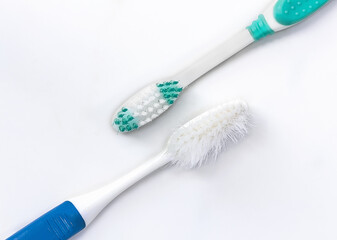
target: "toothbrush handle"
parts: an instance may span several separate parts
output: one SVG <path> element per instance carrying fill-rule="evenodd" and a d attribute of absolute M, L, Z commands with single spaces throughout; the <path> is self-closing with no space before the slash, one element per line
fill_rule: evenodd
<path fill-rule="evenodd" d="M 65 202 L 56 207 L 43 215 L 37 219 L 8 238 L 6 240 L 65 240 L 70 238 L 85 228 L 86 225 L 85 222 L 80 214 L 73 204 L 69 201 L 65 201 Z"/>
<path fill-rule="evenodd" d="M 247 28 L 255 41 L 279 31 L 291 27 L 312 15 L 314 13 L 329 2 L 329 0 L 272 0 L 271 4 L 268 7 L 263 13 L 259 15 L 258 19 L 256 20 L 249 26 Z"/>

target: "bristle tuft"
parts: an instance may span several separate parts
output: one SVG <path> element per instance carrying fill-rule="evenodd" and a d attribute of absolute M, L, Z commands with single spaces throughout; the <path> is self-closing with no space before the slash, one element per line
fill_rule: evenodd
<path fill-rule="evenodd" d="M 133 97 L 129 99 L 119 108 L 117 112 L 114 116 L 112 124 L 115 129 L 119 132 L 129 132 L 137 129 L 152 121 L 168 109 L 177 99 L 183 89 L 183 87 L 179 85 L 179 81 L 165 81 L 167 82 L 155 83 L 151 84 L 146 87 L 138 92 Z"/>
<path fill-rule="evenodd" d="M 168 153 L 171 159 L 171 163 L 186 168 L 192 168 L 200 166 L 209 160 L 216 159 L 219 153 L 226 148 L 227 144 L 231 142 L 236 142 L 241 138 L 247 134 L 249 122 L 249 112 L 247 104 L 243 101 L 239 100 L 235 100 L 221 105 L 212 109 L 193 119 L 175 131 L 171 137 L 168 144 Z"/>

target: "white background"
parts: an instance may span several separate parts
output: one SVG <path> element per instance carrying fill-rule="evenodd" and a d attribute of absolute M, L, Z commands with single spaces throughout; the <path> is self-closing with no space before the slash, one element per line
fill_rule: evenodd
<path fill-rule="evenodd" d="M 110 125 L 112 114 L 127 97 L 148 83 L 175 73 L 256 19 L 269 1 L 183 0 L 100 0 L 96 1 L 78 0 L 31 0 L 0 0 L 0 235 L 0 239 L 7 237 L 46 211 L 73 196 L 93 189 L 116 178 L 141 163 L 161 150 L 173 129 L 208 108 L 231 98 L 240 97 L 247 100 L 251 108 L 255 126 L 245 140 L 220 156 L 219 161 L 196 170 L 187 171 L 175 168 L 164 169 L 149 177 L 114 201 L 90 227 L 73 239 L 87 240 L 116 239 L 205 240 L 230 240 L 337 239 L 337 209 L 337 93 L 337 36 L 336 31 L 337 5 L 334 1 L 305 22 L 254 44 L 205 76 L 185 91 L 178 103 L 163 116 L 148 126 L 128 135 L 117 134 Z"/>

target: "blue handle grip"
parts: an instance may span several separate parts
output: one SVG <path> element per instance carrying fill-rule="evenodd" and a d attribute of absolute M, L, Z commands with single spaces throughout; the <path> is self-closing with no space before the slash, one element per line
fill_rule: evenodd
<path fill-rule="evenodd" d="M 7 239 L 8 240 L 64 240 L 68 239 L 76 234 L 86 227 L 85 222 L 79 212 L 71 202 L 66 201 L 43 215 Z"/>

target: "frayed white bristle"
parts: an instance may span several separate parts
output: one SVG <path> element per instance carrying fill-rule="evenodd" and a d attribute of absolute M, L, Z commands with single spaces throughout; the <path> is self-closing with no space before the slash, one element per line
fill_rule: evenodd
<path fill-rule="evenodd" d="M 216 159 L 218 155 L 226 146 L 230 142 L 236 142 L 246 134 L 249 123 L 249 112 L 247 104 L 243 101 L 239 100 L 235 100 L 221 105 L 212 109 L 193 119 L 175 131 L 168 142 L 168 148 L 167 152 L 172 164 L 187 168 L 199 167 L 208 160 Z"/>

